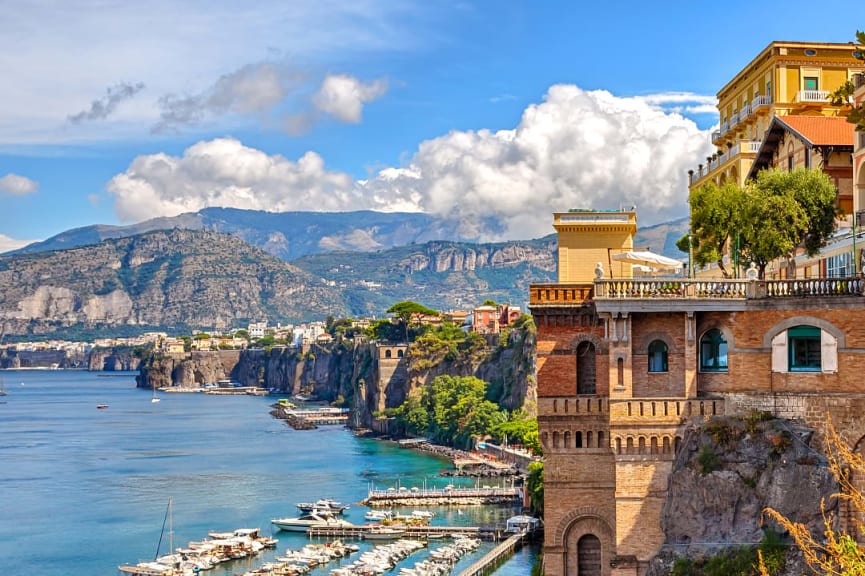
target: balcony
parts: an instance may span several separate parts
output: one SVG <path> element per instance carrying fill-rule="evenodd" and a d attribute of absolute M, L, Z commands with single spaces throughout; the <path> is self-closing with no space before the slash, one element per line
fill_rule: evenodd
<path fill-rule="evenodd" d="M 825 90 L 802 90 L 796 93 L 795 101 L 801 103 L 823 103 L 828 102 L 829 96 L 829 91 Z"/>
<path fill-rule="evenodd" d="M 752 101 L 750 106 L 753 113 L 756 113 L 759 109 L 770 106 L 771 102 L 771 98 L 767 95 L 756 95 Z"/>
<path fill-rule="evenodd" d="M 719 129 L 718 131 L 713 131 L 711 135 L 711 141 L 714 145 L 715 144 L 721 139 L 722 133 Z"/>
<path fill-rule="evenodd" d="M 547 307 L 580 305 L 585 302 L 591 300 L 594 288 L 592 284 L 563 284 L 555 283 L 553 284 L 532 284 L 529 289 L 530 293 L 530 306 L 535 307 Z"/>
<path fill-rule="evenodd" d="M 599 280 L 595 282 L 594 298 L 596 301 L 629 299 L 640 300 L 662 299 L 685 300 L 708 299 L 715 300 L 740 300 L 774 298 L 844 296 L 862 296 L 865 292 L 865 279 L 858 277 L 848 278 L 827 278 L 783 280 L 683 280 L 645 279 Z"/>

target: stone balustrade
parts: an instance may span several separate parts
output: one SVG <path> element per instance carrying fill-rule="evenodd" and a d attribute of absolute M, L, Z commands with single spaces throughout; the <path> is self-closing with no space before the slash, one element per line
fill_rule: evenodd
<path fill-rule="evenodd" d="M 567 305 L 580 304 L 592 299 L 594 287 L 592 284 L 563 284 L 553 283 L 551 284 L 532 284 L 529 289 L 531 306 L 556 305 Z"/>
<path fill-rule="evenodd" d="M 752 281 L 750 280 L 622 279 L 599 280 L 595 282 L 594 293 L 594 300 L 637 299 L 750 299 L 804 297 L 862 296 L 865 291 L 865 279 L 858 277 L 848 278 L 826 278 Z"/>
<path fill-rule="evenodd" d="M 609 398 L 605 396 L 589 395 L 553 397 L 538 397 L 538 408 L 540 413 L 551 415 L 590 415 L 607 414 L 609 411 Z"/>

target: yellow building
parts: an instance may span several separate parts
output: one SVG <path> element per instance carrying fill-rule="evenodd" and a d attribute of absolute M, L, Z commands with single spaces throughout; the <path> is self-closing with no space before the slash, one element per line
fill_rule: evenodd
<path fill-rule="evenodd" d="M 633 249 L 633 236 L 637 230 L 636 213 L 632 211 L 600 211 L 579 209 L 554 214 L 554 227 L 558 235 L 559 283 L 590 283 L 596 276 L 596 269 L 600 263 L 604 276 L 615 278 L 632 278 L 632 265 L 611 259 L 614 254 Z"/>
<path fill-rule="evenodd" d="M 845 109 L 830 105 L 828 95 L 865 68 L 865 64 L 854 55 L 862 48 L 850 43 L 776 42 L 768 46 L 717 93 L 720 127 L 710 137 L 718 150 L 688 174 L 691 189 L 711 180 L 719 184 L 728 180 L 743 184 L 773 118 L 777 116 L 839 116 L 845 114 Z"/>

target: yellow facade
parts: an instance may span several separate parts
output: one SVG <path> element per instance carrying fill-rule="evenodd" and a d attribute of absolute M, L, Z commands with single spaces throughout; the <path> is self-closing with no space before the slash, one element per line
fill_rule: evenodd
<path fill-rule="evenodd" d="M 606 278 L 632 278 L 632 265 L 611 259 L 612 255 L 633 249 L 633 237 L 637 229 L 636 212 L 620 211 L 602 211 L 575 210 L 554 214 L 554 227 L 558 234 L 559 284 L 589 284 L 595 279 L 597 266 L 600 262 Z"/>
<path fill-rule="evenodd" d="M 865 64 L 853 54 L 862 48 L 846 43 L 772 42 L 717 93 L 720 127 L 712 135 L 712 142 L 717 148 L 717 153 L 700 164 L 690 173 L 690 187 L 694 188 L 710 180 L 720 183 L 730 180 L 743 185 L 772 117 L 798 114 L 831 116 L 844 115 L 845 109 L 829 104 L 828 95 L 865 68 Z"/>

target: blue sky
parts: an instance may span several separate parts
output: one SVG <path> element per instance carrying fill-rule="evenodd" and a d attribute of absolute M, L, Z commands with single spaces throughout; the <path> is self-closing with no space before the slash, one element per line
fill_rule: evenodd
<path fill-rule="evenodd" d="M 637 204 L 641 225 L 686 215 L 686 172 L 712 151 L 707 132 L 718 120 L 712 112 L 715 92 L 772 40 L 848 42 L 855 34 L 848 10 L 815 10 L 813 2 L 508 2 L 364 0 L 294 0 L 247 2 L 155 0 L 151 2 L 3 0 L 0 39 L 0 250 L 89 224 L 123 224 L 220 205 L 269 210 L 412 210 L 460 220 L 465 235 L 489 240 L 537 237 L 551 232 L 551 212 L 576 207 L 617 208 L 621 203 Z"/>

